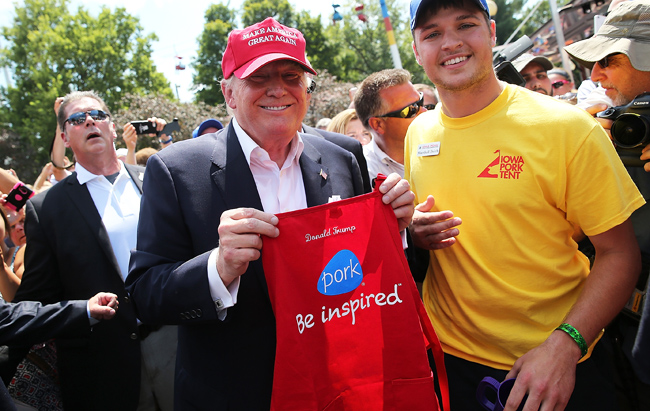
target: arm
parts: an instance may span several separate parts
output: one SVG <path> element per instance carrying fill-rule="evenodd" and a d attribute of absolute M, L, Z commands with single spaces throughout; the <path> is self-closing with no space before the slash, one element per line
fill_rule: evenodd
<path fill-rule="evenodd" d="M 130 123 L 126 123 L 123 127 L 124 132 L 122 136 L 124 140 L 127 147 L 127 153 L 125 161 L 126 164 L 137 165 L 135 154 L 137 141 L 137 135 L 135 127 Z"/>
<path fill-rule="evenodd" d="M 629 218 L 623 223 L 603 233 L 589 237 L 596 249 L 596 259 L 579 298 L 567 316 L 564 322 L 572 325 L 580 332 L 590 346 L 601 331 L 623 307 L 636 283 L 641 268 L 639 250 Z M 543 402 L 548 409 L 555 407 L 562 409 L 568 402 L 574 387 L 576 366 L 581 356 L 580 349 L 574 340 L 565 332 L 555 330 L 546 341 L 517 360 L 506 378 L 517 377 L 517 381 L 512 391 L 505 411 L 514 411 L 527 391 L 529 395 L 525 410 L 535 410 Z"/>
<path fill-rule="evenodd" d="M 62 169 L 64 165 L 65 149 L 64 141 L 62 137 L 62 131 L 59 126 L 57 119 L 57 124 L 51 152 L 50 157 L 52 164 L 56 167 Z M 58 113 L 63 97 L 58 97 L 54 103 L 54 108 L 55 116 L 58 117 Z"/>
<path fill-rule="evenodd" d="M 19 277 L 7 266 L 4 260 L 3 252 L 0 252 L 0 294 L 2 294 L 2 298 L 7 301 L 12 301 L 19 286 L 21 281 Z"/>
<path fill-rule="evenodd" d="M 173 180 L 170 171 L 158 155 L 154 155 L 149 159 L 145 175 L 138 232 L 137 247 L 132 253 L 126 285 L 137 312 L 138 318 L 145 322 L 171 324 L 217 320 L 217 310 L 211 296 L 207 270 L 210 254 L 218 245 L 218 230 L 220 214 L 224 210 L 214 210 L 210 213 L 200 212 L 193 207 L 201 205 L 192 201 L 183 203 L 183 208 L 189 208 L 185 214 L 180 203 L 188 199 L 185 193 L 188 188 L 185 182 Z M 199 310 L 203 313 L 199 319 L 182 318 L 181 314 L 192 310 Z M 189 225 L 200 225 L 201 234 L 191 233 Z M 203 199 L 209 198 L 209 194 L 205 191 Z M 160 224 L 159 221 L 169 221 L 169 224 Z M 188 212 L 193 217 L 183 218 Z M 193 190 L 197 194 L 202 190 L 196 190 L 196 185 Z"/>
<path fill-rule="evenodd" d="M 43 168 L 41 172 L 34 183 L 33 187 L 36 193 L 40 192 L 43 188 L 44 184 L 49 181 L 49 177 L 53 174 L 54 168 L 51 162 L 48 162 Z"/>
<path fill-rule="evenodd" d="M 75 301 L 58 303 L 45 306 L 37 302 L 26 301 L 19 303 L 0 303 L 0 344 L 32 344 L 39 341 L 43 341 L 62 334 L 73 333 L 90 333 L 90 325 L 86 308 L 86 301 Z"/>
<path fill-rule="evenodd" d="M 14 186 L 19 180 L 14 174 L 7 170 L 0 168 L 0 192 L 5 193 L 5 194 L 9 193 Z"/>

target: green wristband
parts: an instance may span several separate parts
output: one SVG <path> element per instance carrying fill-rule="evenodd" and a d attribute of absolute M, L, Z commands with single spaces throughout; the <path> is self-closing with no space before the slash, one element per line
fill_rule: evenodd
<path fill-rule="evenodd" d="M 585 356 L 588 352 L 588 346 L 584 338 L 576 328 L 569 324 L 563 323 L 555 329 L 560 330 L 566 332 L 576 343 L 579 347 L 581 351 L 581 358 Z"/>

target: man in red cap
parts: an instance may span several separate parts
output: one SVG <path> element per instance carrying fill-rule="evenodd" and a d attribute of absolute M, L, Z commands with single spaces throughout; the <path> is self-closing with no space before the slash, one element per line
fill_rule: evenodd
<path fill-rule="evenodd" d="M 361 173 L 356 160 L 351 153 L 319 137 L 299 133 L 309 104 L 309 75 L 316 74 L 305 56 L 305 40 L 301 32 L 270 19 L 230 34 L 222 63 L 223 74 L 222 91 L 234 115 L 226 130 L 176 144 L 149 158 L 142 202 L 137 248 L 132 255 L 128 286 L 139 316 L 145 322 L 180 324 L 175 387 L 175 409 L 210 409 L 253 410 L 270 409 L 276 340 L 275 320 L 269 298 L 261 260 L 262 235 L 279 236 L 277 213 L 323 204 L 332 199 L 352 197 L 364 193 Z M 393 206 L 400 229 L 404 229 L 412 217 L 414 196 L 407 182 L 392 174 L 380 187 L 386 203 Z"/>

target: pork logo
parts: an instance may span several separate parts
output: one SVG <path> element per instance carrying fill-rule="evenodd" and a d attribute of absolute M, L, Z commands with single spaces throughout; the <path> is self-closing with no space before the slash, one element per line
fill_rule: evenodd
<path fill-rule="evenodd" d="M 344 249 L 334 255 L 324 268 L 318 280 L 317 289 L 323 295 L 331 296 L 343 294 L 354 290 L 360 285 L 363 279 L 363 274 L 360 262 L 352 251 Z"/>
<path fill-rule="evenodd" d="M 500 150 L 497 150 L 493 153 L 498 155 L 477 177 L 480 178 L 490 178 L 513 179 L 519 179 L 523 170 L 525 162 L 522 156 L 517 156 L 501 155 Z"/>

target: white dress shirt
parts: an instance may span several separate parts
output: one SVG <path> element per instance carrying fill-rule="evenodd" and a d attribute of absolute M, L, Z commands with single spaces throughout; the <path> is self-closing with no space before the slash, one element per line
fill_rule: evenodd
<path fill-rule="evenodd" d="M 124 164 L 120 162 L 121 167 L 117 178 L 112 185 L 103 175 L 94 175 L 84 168 L 80 163 L 76 164 L 77 179 L 81 185 L 85 184 L 90 194 L 108 234 L 112 248 L 120 269 L 122 278 L 127 279 L 130 251 L 136 247 L 137 229 L 139 218 L 141 193 L 126 170 Z"/>
<path fill-rule="evenodd" d="M 371 180 L 375 178 L 380 173 L 381 173 L 387 176 L 392 173 L 398 173 L 403 179 L 404 175 L 404 165 L 399 163 L 391 158 L 384 152 L 380 148 L 377 144 L 374 135 L 369 143 L 363 146 L 363 153 L 367 163 L 369 175 Z"/>
<path fill-rule="evenodd" d="M 253 176 L 265 212 L 274 214 L 307 208 L 307 202 L 299 159 L 304 147 L 304 144 L 298 132 L 291 142 L 290 151 L 281 169 L 276 163 L 270 159 L 269 154 L 250 138 L 237 122 L 234 117 L 232 121 L 235 132 Z M 222 321 L 226 316 L 226 309 L 236 304 L 240 278 L 235 279 L 227 288 L 223 283 L 216 268 L 217 252 L 217 247 L 210 254 L 207 267 L 210 292 L 218 311 L 218 316 Z"/>

